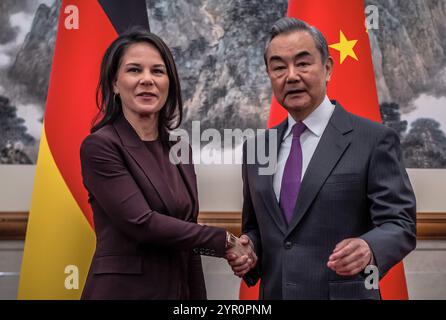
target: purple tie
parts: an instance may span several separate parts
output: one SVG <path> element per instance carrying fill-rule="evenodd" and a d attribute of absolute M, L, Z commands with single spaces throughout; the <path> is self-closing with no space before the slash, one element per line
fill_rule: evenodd
<path fill-rule="evenodd" d="M 288 224 L 289 224 L 293 216 L 294 209 L 301 184 L 302 168 L 302 151 L 300 141 L 300 137 L 306 128 L 305 124 L 298 122 L 293 126 L 292 131 L 293 137 L 290 152 L 287 160 L 285 166 L 282 179 L 280 195 L 280 206 Z"/>

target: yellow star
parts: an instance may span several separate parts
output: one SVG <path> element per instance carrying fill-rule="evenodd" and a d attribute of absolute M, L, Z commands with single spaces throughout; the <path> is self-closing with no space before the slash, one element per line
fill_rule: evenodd
<path fill-rule="evenodd" d="M 347 39 L 342 31 L 341 29 L 340 32 L 340 41 L 337 43 L 328 46 L 340 52 L 340 63 L 342 64 L 346 57 L 349 56 L 356 60 L 358 60 L 358 59 L 353 49 L 358 40 L 347 40 Z"/>

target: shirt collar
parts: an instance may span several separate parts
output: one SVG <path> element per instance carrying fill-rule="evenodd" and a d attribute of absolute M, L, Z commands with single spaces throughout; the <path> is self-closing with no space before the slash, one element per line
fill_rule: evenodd
<path fill-rule="evenodd" d="M 309 115 L 302 121 L 310 132 L 315 135 L 319 137 L 322 135 L 330 119 L 335 107 L 330 101 L 326 95 L 321 104 Z M 283 137 L 284 141 L 291 133 L 292 127 L 296 122 L 292 116 L 288 112 L 288 126 Z"/>

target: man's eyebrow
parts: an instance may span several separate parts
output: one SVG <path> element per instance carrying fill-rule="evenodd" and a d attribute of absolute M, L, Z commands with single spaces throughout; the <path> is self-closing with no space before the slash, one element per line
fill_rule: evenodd
<path fill-rule="evenodd" d="M 311 55 L 308 51 L 303 51 L 301 52 L 300 52 L 293 57 L 296 59 L 303 58 L 308 56 L 312 56 Z"/>
<path fill-rule="evenodd" d="M 278 62 L 283 61 L 285 60 L 281 57 L 276 55 L 274 55 L 270 57 L 269 60 L 270 62 L 275 61 L 280 61 Z"/>
<path fill-rule="evenodd" d="M 298 53 L 294 56 L 294 59 L 298 59 L 308 57 L 306 56 L 311 56 L 310 52 L 306 51 L 302 51 Z M 270 63 L 271 62 L 276 61 L 280 62 L 285 60 L 280 56 L 276 55 L 274 55 L 269 58 Z"/>

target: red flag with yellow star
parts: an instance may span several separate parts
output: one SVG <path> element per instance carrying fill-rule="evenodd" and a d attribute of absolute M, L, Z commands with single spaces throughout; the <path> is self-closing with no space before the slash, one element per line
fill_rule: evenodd
<path fill-rule="evenodd" d="M 369 40 L 365 22 L 365 8 L 363 0 L 289 0 L 287 16 L 303 20 L 319 29 L 325 35 L 329 48 L 329 54 L 334 58 L 334 70 L 326 92 L 331 99 L 335 99 L 349 111 L 360 116 L 379 122 L 381 121 Z M 408 300 L 408 295 L 403 265 L 401 261 L 390 270 L 380 283 L 381 297 L 388 300 L 393 299 Z M 272 127 L 282 122 L 288 114 L 277 102 L 273 96 L 268 123 L 268 127 Z M 258 286 L 249 289 L 243 282 L 240 293 L 240 299 L 254 299 L 258 297 Z"/>

